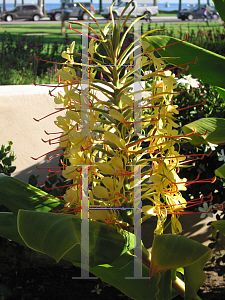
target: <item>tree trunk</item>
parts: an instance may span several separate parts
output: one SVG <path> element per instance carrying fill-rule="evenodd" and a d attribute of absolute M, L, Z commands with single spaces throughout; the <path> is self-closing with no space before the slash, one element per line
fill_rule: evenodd
<path fill-rule="evenodd" d="M 22 0 L 22 5 L 24 5 L 24 0 Z"/>
<path fill-rule="evenodd" d="M 102 9 L 102 0 L 99 0 L 99 13 L 101 13 Z"/>
<path fill-rule="evenodd" d="M 38 0 L 37 4 L 41 9 L 41 0 Z"/>
<path fill-rule="evenodd" d="M 200 0 L 198 0 L 198 5 L 200 5 Z"/>
<path fill-rule="evenodd" d="M 17 0 L 14 0 L 14 7 L 18 6 L 17 5 Z"/>
<path fill-rule="evenodd" d="M 6 9 L 6 5 L 4 4 L 6 4 L 5 1 L 6 0 L 3 0 L 3 11 L 7 10 Z"/>
<path fill-rule="evenodd" d="M 157 0 L 154 0 L 154 1 L 153 5 L 156 6 L 158 5 Z"/>
<path fill-rule="evenodd" d="M 46 9 L 45 0 L 43 0 L 43 5 L 42 9 L 44 16 L 46 12 Z"/>
<path fill-rule="evenodd" d="M 178 10 L 180 11 L 182 8 L 182 3 L 181 2 L 183 1 L 179 0 L 179 6 Z"/>

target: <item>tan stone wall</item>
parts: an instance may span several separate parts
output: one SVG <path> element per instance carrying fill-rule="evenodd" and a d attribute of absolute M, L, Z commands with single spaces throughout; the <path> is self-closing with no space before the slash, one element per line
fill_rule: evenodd
<path fill-rule="evenodd" d="M 13 164 L 17 167 L 15 172 L 11 175 L 16 178 L 26 182 L 31 174 L 40 175 L 43 181 L 47 172 L 45 171 L 40 172 L 36 169 L 36 165 L 43 166 L 58 164 L 58 160 L 56 161 L 47 163 L 46 159 L 43 158 L 37 161 L 34 160 L 30 157 L 37 157 L 45 153 L 55 149 L 57 145 L 49 145 L 49 143 L 43 143 L 41 139 L 47 140 L 50 137 L 44 133 L 44 129 L 48 132 L 56 132 L 60 130 L 54 123 L 56 115 L 51 116 L 39 122 L 34 121 L 34 118 L 38 119 L 55 111 L 54 98 L 49 95 L 49 88 L 40 86 L 25 85 L 23 86 L 0 86 L 0 110 L 1 114 L 0 137 L 0 145 L 5 144 L 9 141 L 13 142 L 12 151 L 13 149 L 17 157 L 17 158 Z"/>

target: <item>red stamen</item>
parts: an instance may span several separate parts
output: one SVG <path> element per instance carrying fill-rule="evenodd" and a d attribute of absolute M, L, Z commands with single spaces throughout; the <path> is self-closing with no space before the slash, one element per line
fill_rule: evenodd
<path fill-rule="evenodd" d="M 180 111 L 186 109 L 187 109 L 201 105 L 205 105 L 206 101 L 206 99 L 202 102 L 203 103 L 197 104 L 183 108 L 179 109 L 176 110 Z"/>
<path fill-rule="evenodd" d="M 50 61 L 38 58 L 37 57 L 35 53 L 35 59 L 37 60 L 44 61 L 48 63 L 58 64 L 65 65 L 66 65 L 66 63 L 62 63 L 58 62 Z"/>
<path fill-rule="evenodd" d="M 98 41 L 101 42 L 100 40 L 89 35 L 74 29 L 71 27 L 71 24 L 69 24 L 69 29 L 79 33 L 93 39 Z"/>
<path fill-rule="evenodd" d="M 60 186 L 49 188 L 48 189 L 45 185 L 45 188 L 46 190 L 50 190 L 62 188 L 67 187 L 76 186 L 81 184 L 81 180 L 80 182 L 72 184 Z"/>
<path fill-rule="evenodd" d="M 180 43 L 184 41 L 187 41 L 188 37 L 188 35 L 185 36 L 187 37 L 183 40 L 176 42 L 173 43 L 162 47 L 158 48 L 148 51 L 145 52 L 148 53 L 160 50 L 173 45 Z"/>
<path fill-rule="evenodd" d="M 40 119 L 33 118 L 34 120 L 38 122 L 50 116 L 60 112 L 68 108 L 66 107 L 67 108 L 63 108 L 56 111 L 52 113 L 47 115 L 44 117 L 43 117 Z"/>
<path fill-rule="evenodd" d="M 61 134 L 65 132 L 59 132 L 49 133 L 45 130 L 44 129 L 45 134 L 49 135 L 56 134 Z"/>
<path fill-rule="evenodd" d="M 184 66 L 184 65 L 195 64 L 197 63 L 197 56 L 194 62 L 191 62 L 179 65 L 178 66 L 172 67 L 168 69 L 158 71 L 158 73 L 163 72 L 177 68 Z"/>
<path fill-rule="evenodd" d="M 66 147 L 62 147 L 62 148 L 54 150 L 53 150 L 42 155 L 37 158 L 31 157 L 32 159 L 37 160 L 45 156 L 48 156 L 48 154 L 53 153 L 53 152 L 61 150 L 66 149 Z M 63 155 L 65 154 L 60 154 Z"/>

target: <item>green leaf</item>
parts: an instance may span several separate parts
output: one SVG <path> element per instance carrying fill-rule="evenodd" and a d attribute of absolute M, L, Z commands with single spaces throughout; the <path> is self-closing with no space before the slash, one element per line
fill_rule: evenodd
<path fill-rule="evenodd" d="M 182 267 L 184 268 L 185 290 L 185 299 L 193 299 L 197 294 L 199 288 L 205 280 L 206 276 L 203 271 L 203 267 L 210 257 L 211 255 L 211 250 L 207 247 L 204 246 L 199 243 L 184 237 L 170 234 L 165 235 L 160 235 L 155 237 L 153 242 L 152 253 L 152 257 L 150 271 L 150 276 L 165 270 L 176 269 Z"/>
<path fill-rule="evenodd" d="M 208 276 L 204 273 L 203 269 L 206 263 L 209 259 L 211 255 L 211 251 L 205 253 L 201 258 L 194 263 L 184 268 L 185 288 L 185 299 L 193 299 L 197 294 L 197 292 L 204 282 Z"/>
<path fill-rule="evenodd" d="M 9 212 L 0 212 L 0 236 L 4 237 L 4 238 L 12 240 L 19 243 L 24 246 L 26 246 L 26 245 L 19 234 L 17 228 L 17 219 L 15 215 L 13 213 Z"/>
<path fill-rule="evenodd" d="M 53 197 L 47 193 L 37 188 L 11 177 L 0 174 L 0 203 L 6 207 L 16 215 L 17 215 L 19 209 L 31 210 L 42 211 L 51 211 L 51 209 L 63 209 L 64 207 L 63 203 L 61 203 L 59 199 Z"/>
<path fill-rule="evenodd" d="M 3 165 L 7 166 L 11 166 L 11 159 L 8 157 L 4 157 L 2 160 Z"/>
<path fill-rule="evenodd" d="M 217 230 L 219 230 L 224 236 L 225 234 L 225 220 L 217 220 L 219 221 L 212 222 L 211 226 L 212 224 L 212 228 L 213 227 Z"/>
<path fill-rule="evenodd" d="M 155 236 L 153 243 L 152 250 L 152 255 L 150 271 L 150 275 L 153 276 L 153 275 L 166 270 L 189 266 L 207 254 L 210 255 L 210 249 L 204 246 L 199 243 L 181 236 L 169 234 L 164 234 L 166 235 L 161 235 Z"/>
<path fill-rule="evenodd" d="M 216 177 L 217 176 L 224 178 L 225 178 L 225 164 L 223 164 L 223 165 L 215 170 Z"/>
<path fill-rule="evenodd" d="M 54 258 L 57 262 L 62 258 L 70 259 L 73 262 L 80 262 L 81 226 L 81 218 L 77 216 L 69 214 L 61 214 L 36 211 L 19 210 L 18 217 L 18 231 L 27 246 L 35 250 Z M 124 247 L 126 247 L 124 237 L 118 233 L 116 227 L 110 227 L 102 222 L 93 221 L 89 223 L 89 259 L 91 267 L 101 264 L 110 263 L 120 256 L 123 251 Z"/>
<path fill-rule="evenodd" d="M 193 144 L 200 144 L 209 142 L 215 144 L 225 143 L 225 134 L 224 136 L 225 129 L 225 119 L 219 118 L 203 118 L 188 124 L 183 127 L 184 134 L 192 133 L 195 128 L 195 134 L 202 134 L 199 136 L 190 136 L 192 145 Z"/>
<path fill-rule="evenodd" d="M 225 89 L 218 87 L 216 87 L 216 88 L 218 92 L 225 101 Z"/>
<path fill-rule="evenodd" d="M 225 23 L 225 0 L 213 0 L 216 10 L 218 11 L 221 18 Z"/>
<path fill-rule="evenodd" d="M 200 79 L 204 82 L 215 86 L 225 88 L 224 72 L 225 68 L 225 58 L 222 56 L 215 53 L 194 45 L 185 41 L 172 45 L 171 44 L 175 43 L 182 40 L 171 37 L 165 36 L 150 36 L 142 39 L 147 41 L 156 49 L 162 47 L 169 46 L 157 51 L 162 57 L 169 57 L 174 59 L 167 59 L 167 62 L 173 64 L 177 66 L 195 61 L 196 57 L 197 59 L 196 64 L 189 64 L 189 72 L 193 74 L 196 77 Z"/>
<path fill-rule="evenodd" d="M 171 277 L 170 272 L 163 272 L 159 275 L 161 276 L 155 275 L 149 279 L 149 269 L 144 265 L 142 265 L 142 279 L 136 279 L 132 277 L 134 276 L 133 255 L 125 254 L 120 257 L 109 266 L 98 266 L 89 269 L 90 272 L 104 281 L 120 290 L 122 292 L 127 295 L 133 299 L 142 300 L 167 300 L 171 294 Z M 164 287 L 163 291 L 160 290 L 162 286 Z M 141 263 L 140 261 L 138 267 L 141 267 Z M 124 260 L 126 264 L 122 263 Z M 167 294 L 166 298 L 163 297 Z M 73 265 L 81 266 L 77 264 Z M 173 295 L 174 297 L 177 293 Z"/>

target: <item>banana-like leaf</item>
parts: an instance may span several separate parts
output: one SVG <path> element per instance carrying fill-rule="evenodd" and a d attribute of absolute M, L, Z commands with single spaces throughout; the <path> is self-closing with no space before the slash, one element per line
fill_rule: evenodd
<path fill-rule="evenodd" d="M 0 203 L 6 207 L 11 211 L 12 211 L 14 215 L 17 215 L 19 209 L 29 210 L 44 211 L 51 211 L 51 209 L 63 209 L 64 207 L 63 203 L 60 202 L 60 200 L 37 188 L 11 177 L 3 175 L 0 175 Z"/>
<path fill-rule="evenodd" d="M 216 231 L 219 230 L 224 236 L 225 234 L 225 220 L 217 220 L 219 221 L 212 222 L 211 227 L 212 225 L 213 231 L 213 235 L 215 239 L 216 236 Z"/>
<path fill-rule="evenodd" d="M 165 36 L 148 36 L 142 40 L 149 42 L 155 49 L 167 46 L 167 47 L 157 51 L 161 56 L 166 58 L 171 57 L 175 57 L 166 61 L 177 66 L 190 63 L 195 61 L 197 57 L 197 62 L 188 65 L 189 67 L 189 72 L 206 83 L 219 87 L 225 88 L 224 74 L 225 66 L 225 58 L 222 56 L 215 53 L 194 45 L 185 41 L 178 43 L 176 43 L 182 40 L 171 37 Z M 151 45 L 148 49 L 151 50 Z M 177 44 L 170 45 L 174 43 Z"/>
<path fill-rule="evenodd" d="M 225 89 L 224 88 L 216 87 L 216 88 L 218 92 L 225 101 Z"/>
<path fill-rule="evenodd" d="M 24 246 L 26 246 L 26 245 L 19 234 L 17 228 L 17 219 L 15 215 L 13 213 L 9 212 L 0 212 L 0 236 L 4 237 L 4 238 L 12 240 Z"/>
<path fill-rule="evenodd" d="M 201 134 L 198 136 L 190 136 L 190 142 L 195 145 L 200 144 L 205 144 L 209 142 L 213 144 L 217 144 L 224 143 L 225 141 L 225 119 L 221 118 L 203 118 L 188 124 L 183 127 L 184 134 L 192 133 L 194 129 L 195 130 L 195 134 Z"/>
<path fill-rule="evenodd" d="M 124 254 L 116 260 L 110 265 L 103 265 L 94 267 L 89 269 L 90 272 L 101 279 L 105 282 L 115 287 L 125 294 L 133 299 L 142 300 L 169 300 L 178 294 L 176 292 L 172 292 L 171 283 L 171 271 L 163 272 L 150 278 L 149 275 L 149 268 L 142 264 L 142 278 L 134 278 L 134 273 L 133 256 L 128 254 Z M 141 261 L 136 265 L 139 269 L 141 266 Z M 81 265 L 75 263 L 75 265 L 80 267 Z M 163 286 L 163 289 L 160 288 Z"/>
<path fill-rule="evenodd" d="M 213 0 L 216 10 L 219 12 L 221 18 L 225 23 L 225 0 Z"/>
<path fill-rule="evenodd" d="M 211 255 L 211 250 L 208 248 L 197 242 L 178 235 L 167 234 L 165 235 L 159 235 L 155 237 L 153 242 L 150 271 L 150 276 L 166 270 L 175 269 L 182 267 L 184 268 L 185 290 L 185 299 L 191 299 L 195 297 L 199 288 L 205 280 L 206 276 L 203 271 L 203 267 L 210 257 Z"/>
<path fill-rule="evenodd" d="M 225 178 L 225 164 L 223 164 L 223 165 L 215 170 L 216 177 L 217 176 L 224 178 Z"/>
<path fill-rule="evenodd" d="M 18 231 L 27 246 L 35 250 L 54 258 L 57 262 L 62 258 L 68 259 L 74 262 L 81 262 L 80 246 L 81 244 L 81 218 L 77 216 L 69 214 L 63 214 L 22 210 L 19 210 L 18 217 Z M 101 264 L 110 263 L 113 261 L 123 253 L 125 248 L 130 249 L 136 245 L 127 248 L 124 237 L 118 233 L 116 227 L 112 226 L 107 226 L 104 222 L 93 221 L 89 223 L 89 259 L 91 267 Z M 131 243 L 132 236 L 129 241 Z"/>

